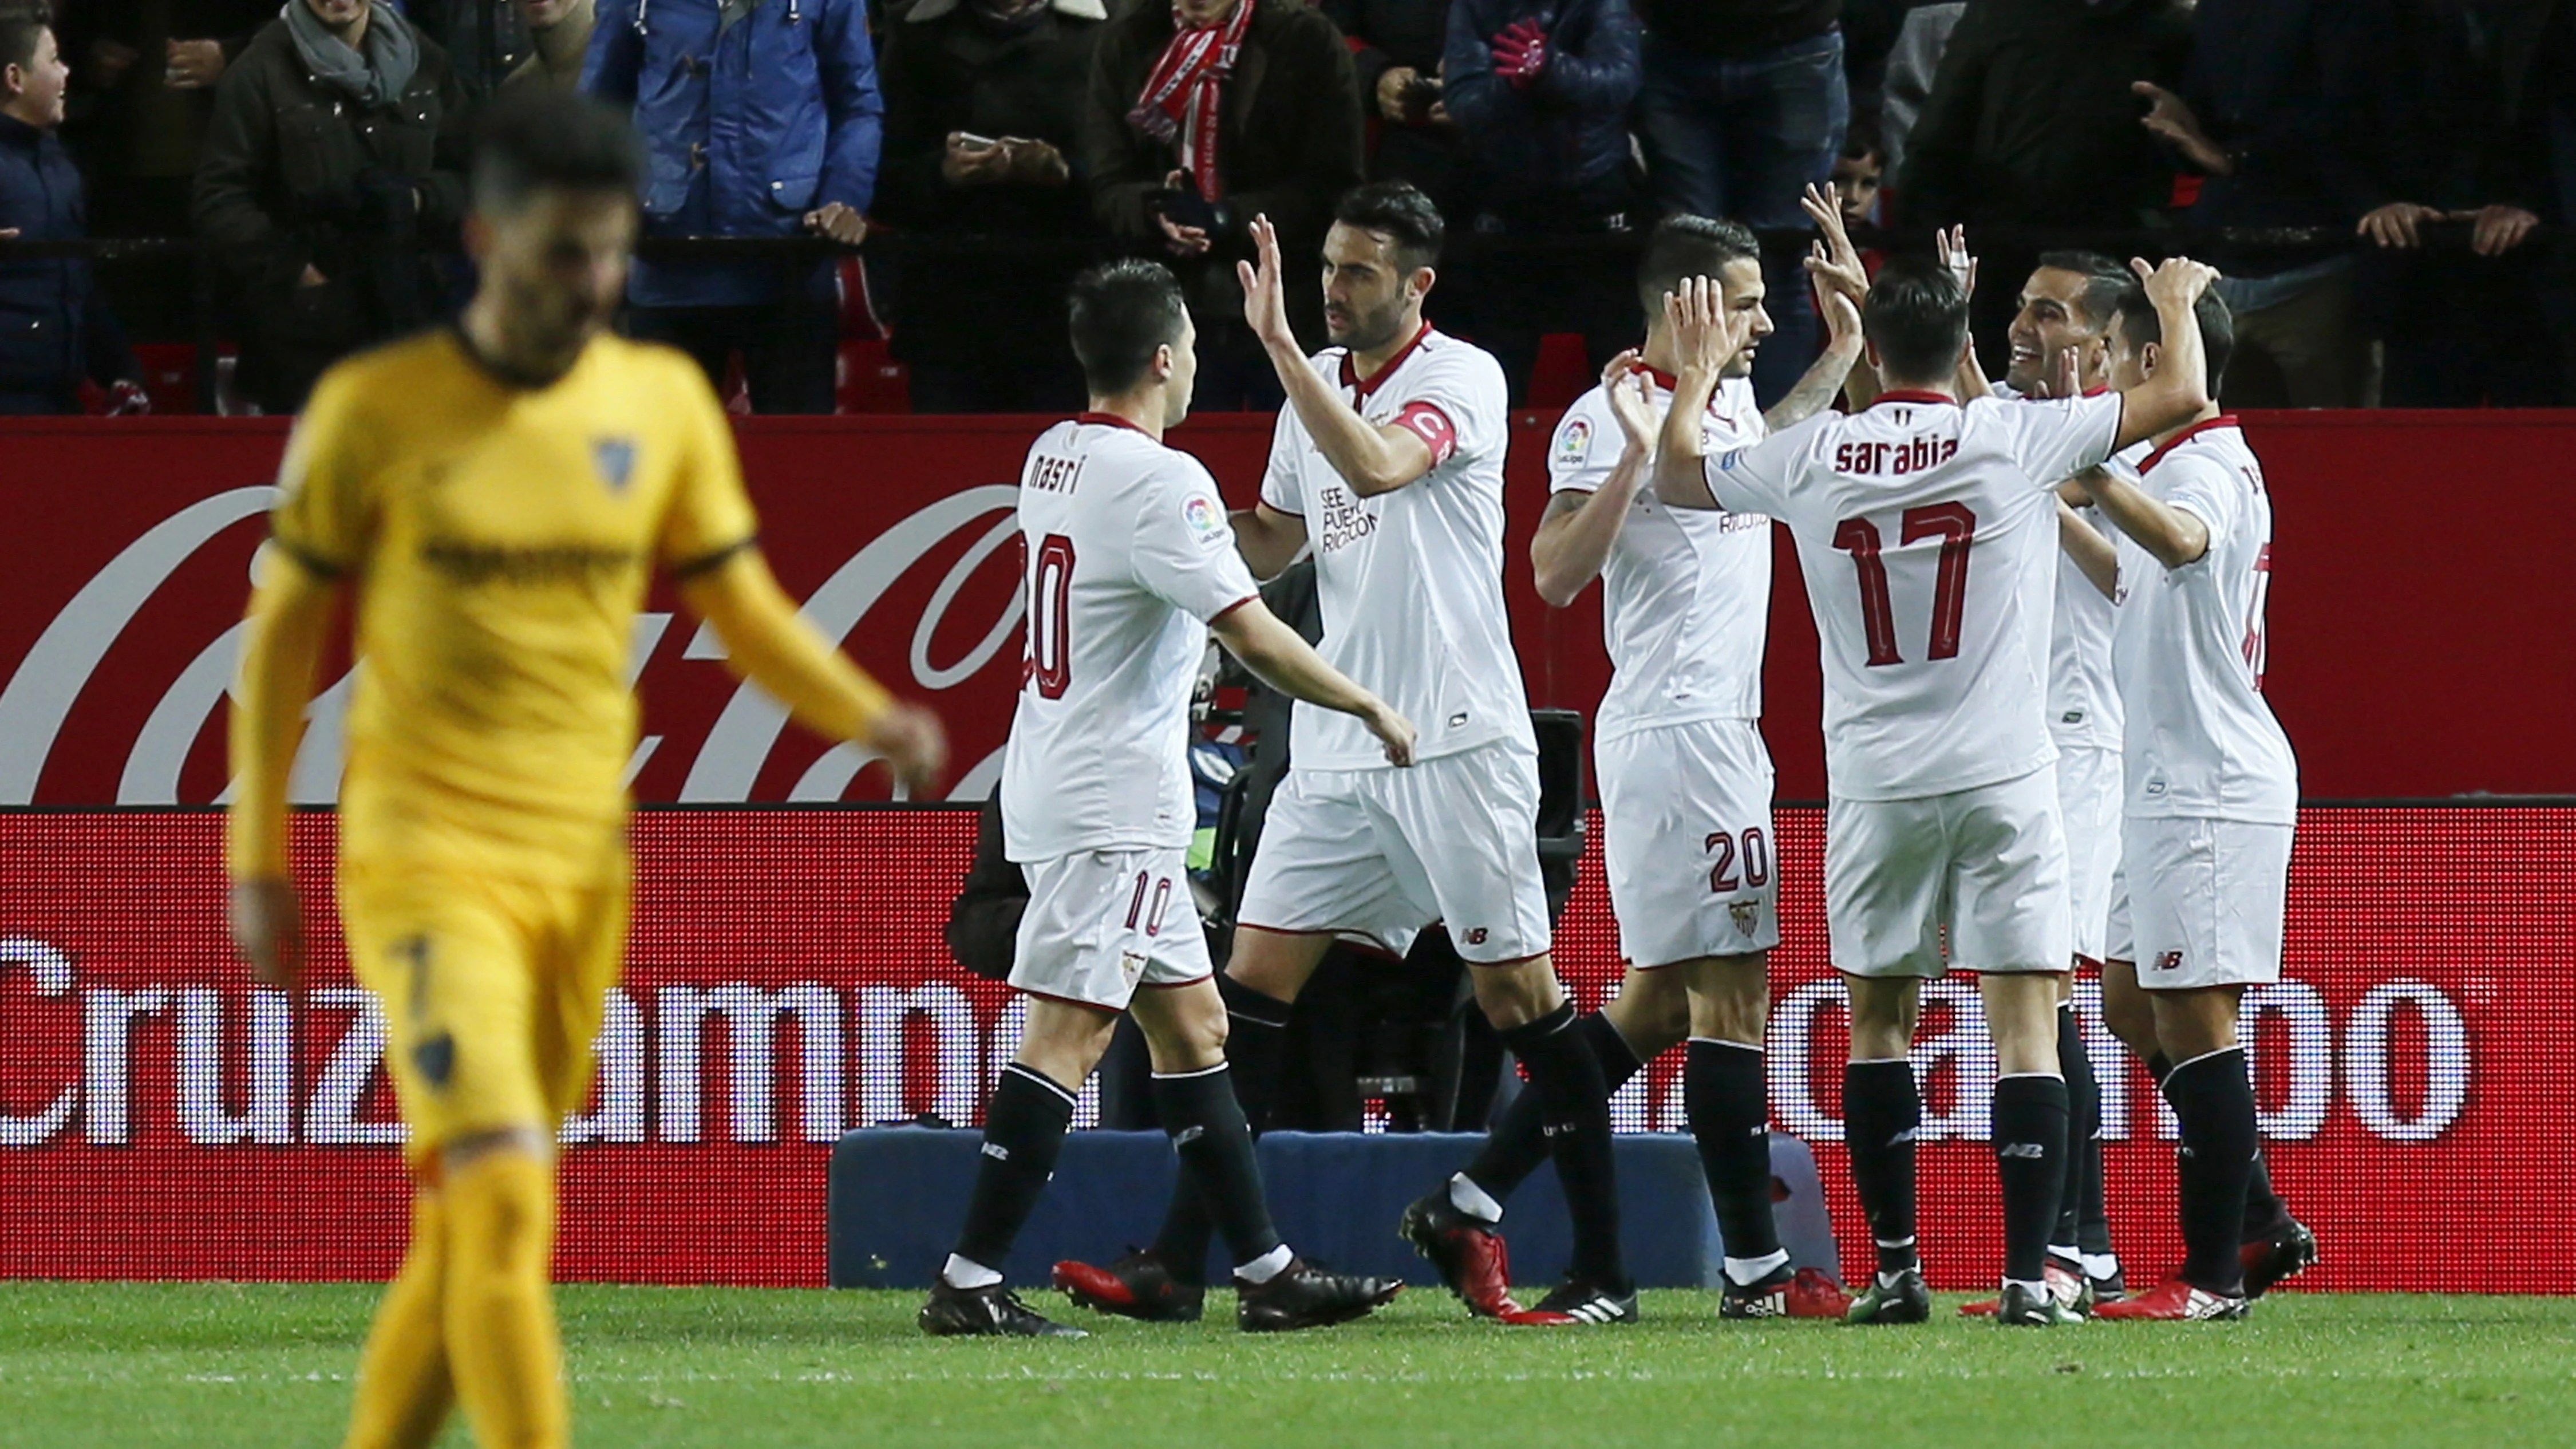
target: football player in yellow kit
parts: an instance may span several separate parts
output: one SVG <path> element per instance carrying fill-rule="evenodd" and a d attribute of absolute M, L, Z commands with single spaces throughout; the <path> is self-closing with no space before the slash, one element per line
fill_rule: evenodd
<path fill-rule="evenodd" d="M 627 671 L 632 625 L 657 565 L 725 642 L 731 664 L 817 731 L 875 752 L 918 787 L 944 767 L 945 742 L 935 717 L 891 698 L 798 617 L 762 559 L 726 418 L 699 370 L 683 354 L 603 334 L 623 289 L 636 228 L 640 154 L 626 118 L 576 96 L 526 93 L 495 106 L 477 151 L 466 239 L 481 280 L 459 323 L 348 360 L 324 376 L 291 439 L 250 609 L 230 744 L 236 785 L 228 842 L 233 932 L 263 982 L 293 984 L 303 939 L 286 854 L 286 790 L 324 632 L 343 584 L 355 588 L 358 675 L 341 803 L 339 898 L 354 975 L 385 1002 L 388 1054 L 417 1184 L 410 1244 L 364 1349 L 349 1446 L 428 1445 L 458 1403 L 485 1449 L 548 1449 L 569 1443 L 568 1408 L 551 1297 L 555 1130 L 590 1087 L 591 1044 L 622 963 L 630 879 L 623 780 L 638 731 Z"/>

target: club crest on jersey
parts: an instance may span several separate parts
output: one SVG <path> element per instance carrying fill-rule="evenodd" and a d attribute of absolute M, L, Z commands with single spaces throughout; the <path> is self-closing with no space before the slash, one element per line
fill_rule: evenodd
<path fill-rule="evenodd" d="M 1146 964 L 1146 957 L 1132 952 L 1121 953 L 1120 970 L 1126 986 L 1132 988 L 1138 984 Z"/>
<path fill-rule="evenodd" d="M 612 493 L 622 493 L 631 479 L 637 451 L 634 440 L 626 437 L 596 438 L 592 443 L 592 454 L 596 472 Z"/>
<path fill-rule="evenodd" d="M 1184 520 L 1190 529 L 1203 540 L 1216 539 L 1227 532 L 1228 526 L 1223 512 L 1213 500 L 1202 494 L 1189 497 L 1183 505 Z"/>
<path fill-rule="evenodd" d="M 1587 459 L 1592 442 L 1593 430 L 1589 421 L 1578 417 L 1568 421 L 1557 435 L 1555 452 L 1556 460 L 1560 465 L 1569 467 L 1579 465 Z"/>
<path fill-rule="evenodd" d="M 1740 934 L 1748 938 L 1755 934 L 1759 918 L 1759 902 L 1740 901 L 1730 903 L 1729 908 L 1734 925 Z"/>

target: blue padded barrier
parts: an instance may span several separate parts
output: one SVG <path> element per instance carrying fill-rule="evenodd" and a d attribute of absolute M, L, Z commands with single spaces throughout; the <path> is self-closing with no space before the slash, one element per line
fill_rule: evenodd
<path fill-rule="evenodd" d="M 1279 1132 L 1260 1141 L 1261 1164 L 1277 1226 L 1298 1252 L 1345 1270 L 1399 1275 L 1416 1284 L 1436 1284 L 1430 1270 L 1394 1232 L 1402 1207 L 1444 1181 L 1473 1157 L 1483 1139 L 1473 1134 L 1316 1134 Z M 829 1282 L 837 1287 L 926 1288 L 954 1241 L 979 1163 L 980 1132 L 887 1126 L 847 1132 L 832 1153 L 829 1189 Z M 1044 1286 L 1053 1262 L 1067 1257 L 1103 1262 L 1152 1239 L 1162 1217 L 1178 1164 L 1162 1133 L 1093 1131 L 1068 1136 L 1055 1177 L 1003 1270 L 1014 1285 Z M 1627 1266 L 1643 1287 L 1715 1287 L 1721 1282 L 1723 1251 L 1695 1148 L 1687 1135 L 1638 1133 L 1616 1139 Z M 1781 1238 L 1796 1264 L 1837 1271 L 1836 1249 L 1812 1154 L 1801 1140 L 1775 1131 L 1771 1140 Z M 1505 1222 L 1516 1280 L 1525 1285 L 1550 1285 L 1562 1275 L 1570 1253 L 1570 1231 L 1552 1166 L 1544 1166 L 1510 1200 Z M 1224 1282 L 1221 1244 L 1209 1280 Z"/>

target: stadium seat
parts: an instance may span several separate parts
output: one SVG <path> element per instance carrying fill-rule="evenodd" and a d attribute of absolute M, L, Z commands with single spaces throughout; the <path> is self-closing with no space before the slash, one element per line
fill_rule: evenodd
<path fill-rule="evenodd" d="M 1467 1162 L 1483 1139 L 1469 1134 L 1274 1133 L 1260 1140 L 1261 1165 L 1279 1231 L 1301 1252 L 1345 1271 L 1394 1274 L 1418 1284 L 1437 1281 L 1392 1229 L 1405 1205 Z M 954 1242 L 980 1158 L 980 1132 L 903 1126 L 862 1129 L 843 1135 L 834 1151 L 828 1180 L 828 1280 L 834 1287 L 925 1288 Z M 1053 1180 L 1004 1269 L 1015 1284 L 1044 1285 L 1053 1262 L 1070 1257 L 1102 1262 L 1153 1236 L 1173 1181 L 1175 1158 L 1162 1132 L 1081 1131 L 1068 1136 Z M 1695 1146 L 1687 1135 L 1658 1133 L 1617 1138 L 1622 1216 L 1630 1271 L 1646 1287 L 1715 1287 L 1721 1282 L 1723 1250 Z M 1838 1273 L 1837 1251 L 1812 1154 L 1802 1140 L 1776 1131 L 1771 1140 L 1781 1238 L 1796 1265 Z M 1513 1198 L 1505 1221 L 1517 1278 L 1527 1284 L 1554 1283 L 1571 1255 L 1570 1229 L 1552 1167 L 1543 1167 Z"/>

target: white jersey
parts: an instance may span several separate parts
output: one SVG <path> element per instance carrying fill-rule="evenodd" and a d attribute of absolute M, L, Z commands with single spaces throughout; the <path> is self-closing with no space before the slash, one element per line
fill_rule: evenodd
<path fill-rule="evenodd" d="M 1595 718 L 1595 739 L 1614 738 L 1636 729 L 1719 718 L 1758 719 L 1772 569 L 1771 519 L 1757 514 L 1670 508 L 1658 499 L 1649 479 L 1638 491 L 1602 571 L 1605 643 L 1615 672 Z M 1596 385 L 1575 402 L 1557 426 L 1548 457 L 1551 492 L 1595 492 L 1605 485 L 1625 444 L 1605 390 Z M 1709 452 L 1760 442 L 1768 432 L 1748 381 L 1726 381 L 1711 400 L 1702 432 Z M 1671 378 L 1649 375 L 1648 400 L 1659 422 L 1669 406 Z"/>
<path fill-rule="evenodd" d="M 1963 406 L 1936 394 L 1898 391 L 1854 415 L 1823 414 L 1756 446 L 1709 458 L 1703 474 L 1722 507 L 1768 513 L 1793 531 L 1822 646 L 1829 789 L 1840 800 L 1900 800 L 1963 791 L 2016 778 L 2055 760 L 2044 712 L 2058 535 L 2052 486 L 2109 455 L 2122 410 L 2117 395 L 2042 402 L 1973 401 Z"/>
<path fill-rule="evenodd" d="M 1023 542 L 1027 605 L 1024 673 L 1004 765 L 1002 798 L 1007 854 L 1015 863 L 1047 860 L 1077 852 L 1184 846 L 1194 831 L 1197 810 L 1186 758 L 1188 711 L 1210 620 L 1257 596 L 1213 481 L 1200 462 L 1107 415 L 1087 414 L 1048 429 L 1033 447 L 1022 472 L 1018 516 Z"/>
<path fill-rule="evenodd" d="M 2060 748 L 2121 749 L 2123 736 L 2123 712 L 2112 669 L 2113 604 L 2061 548 L 2055 575 L 2055 603 L 2050 652 L 2048 719 L 2053 742 Z M 2117 545 L 2118 533 L 2096 508 L 2087 503 L 2074 510 L 2090 527 Z M 2126 451 L 2105 465 L 2132 482 L 2143 448 Z"/>
<path fill-rule="evenodd" d="M 2141 485 L 2162 503 L 2189 512 L 2209 529 L 2208 550 L 2192 563 L 2167 571 L 2135 541 L 2122 541 L 2114 653 L 2120 690 L 2126 706 L 2127 814 L 2133 818 L 2208 818 L 2295 825 L 2298 793 L 2295 755 L 2259 690 L 2265 661 L 2265 608 L 2270 580 L 2271 509 L 2260 466 L 2233 417 L 2221 416 L 2186 430 L 2145 460 Z"/>
<path fill-rule="evenodd" d="M 1500 741 L 1535 751 L 1521 672 L 1511 643 L 1502 589 L 1507 391 L 1501 369 L 1488 353 L 1426 327 L 1373 377 L 1362 383 L 1339 347 L 1316 354 L 1309 362 L 1372 427 L 1400 423 L 1429 442 L 1436 462 L 1427 474 L 1398 490 L 1364 500 L 1352 491 L 1314 444 L 1291 406 L 1280 409 L 1261 495 L 1272 508 L 1303 517 L 1316 561 L 1323 658 L 1414 722 L 1419 733 L 1416 758 L 1429 759 Z M 1294 767 L 1330 770 L 1389 768 L 1382 747 L 1356 718 L 1299 702 L 1293 716 Z"/>

